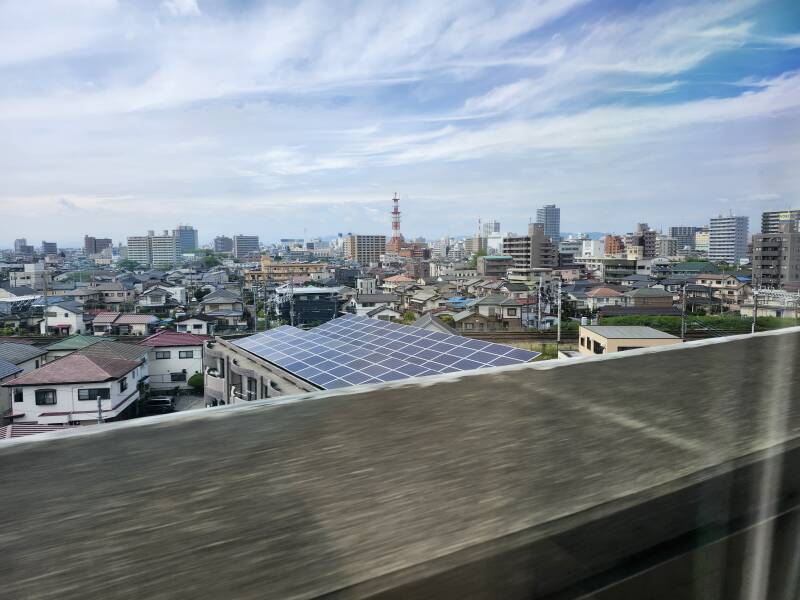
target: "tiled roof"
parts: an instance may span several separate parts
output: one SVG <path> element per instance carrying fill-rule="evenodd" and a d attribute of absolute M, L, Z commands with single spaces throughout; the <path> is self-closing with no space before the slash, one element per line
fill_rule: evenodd
<path fill-rule="evenodd" d="M 452 335 L 459 335 L 456 330 L 436 316 L 430 313 L 426 313 L 412 323 L 413 326 L 432 331 L 437 331 Z"/>
<path fill-rule="evenodd" d="M 663 289 L 650 287 L 652 288 L 642 288 L 634 289 L 630 291 L 625 293 L 626 296 L 637 297 L 668 297 L 672 298 L 673 294 Z"/>
<path fill-rule="evenodd" d="M 0 358 L 0 380 L 4 379 L 10 376 L 22 371 L 22 369 L 15 364 L 11 362 L 4 359 Z"/>
<path fill-rule="evenodd" d="M 76 314 L 83 314 L 83 307 L 78 303 L 74 301 L 62 301 L 57 303 L 50 305 L 50 307 L 63 309 Z"/>
<path fill-rule="evenodd" d="M 234 302 L 241 302 L 240 296 L 228 290 L 223 289 L 219 289 L 207 295 L 201 300 L 201 304 Z"/>
<path fill-rule="evenodd" d="M 384 282 L 395 282 L 399 283 L 406 282 L 411 282 L 416 281 L 412 278 L 408 277 L 404 275 L 395 275 L 385 279 Z"/>
<path fill-rule="evenodd" d="M 130 314 L 121 314 L 114 323 L 115 324 L 129 325 L 134 324 L 148 324 L 157 322 L 159 320 L 155 315 L 137 314 L 128 313 Z"/>
<path fill-rule="evenodd" d="M 7 382 L 1 385 L 8 387 L 13 386 L 36 385 L 53 385 L 69 383 L 81 383 L 100 382 L 119 378 L 139 366 L 139 361 L 115 358 L 88 356 L 79 353 L 75 353 L 46 364 L 39 368 Z"/>
<path fill-rule="evenodd" d="M 598 287 L 586 292 L 586 296 L 591 298 L 600 297 L 619 297 L 623 295 L 623 294 L 617 291 L 607 287 Z"/>
<path fill-rule="evenodd" d="M 0 342 L 0 359 L 4 359 L 14 364 L 19 364 L 26 361 L 46 354 L 47 350 L 28 344 L 17 343 L 11 342 Z"/>
<path fill-rule="evenodd" d="M 78 335 L 74 335 L 54 343 L 46 347 L 46 350 L 50 351 L 59 350 L 79 350 L 88 346 L 104 341 L 108 341 L 110 339 L 96 336 Z"/>
<path fill-rule="evenodd" d="M 82 355 L 105 358 L 121 358 L 139 361 L 149 353 L 149 349 L 136 344 L 131 344 L 103 339 L 103 341 L 85 348 L 77 353 Z"/>
<path fill-rule="evenodd" d="M 117 312 L 101 312 L 94 317 L 93 324 L 111 324 L 119 317 L 121 313 Z"/>
<path fill-rule="evenodd" d="M 356 297 L 356 301 L 359 303 L 369 302 L 384 303 L 398 302 L 400 300 L 396 294 L 360 294 Z"/>
<path fill-rule="evenodd" d="M 167 330 L 163 330 L 152 335 L 141 341 L 139 345 L 151 347 L 194 346 L 200 346 L 206 341 L 214 339 L 210 336 L 198 335 L 190 333 L 184 333 Z"/>
<path fill-rule="evenodd" d="M 35 290 L 27 286 L 21 286 L 15 287 L 5 285 L 7 286 L 0 286 L 0 288 L 8 292 L 14 296 L 27 296 L 36 294 Z"/>

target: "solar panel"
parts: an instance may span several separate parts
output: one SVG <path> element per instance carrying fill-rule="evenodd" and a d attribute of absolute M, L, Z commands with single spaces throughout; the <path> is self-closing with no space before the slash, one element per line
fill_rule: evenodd
<path fill-rule="evenodd" d="M 398 380 L 415 377 L 528 362 L 540 354 L 506 345 L 487 342 L 354 315 L 347 315 L 328 322 L 311 330 L 302 330 L 287 325 L 234 341 L 233 344 L 262 358 L 323 389 L 333 389 L 366 383 Z"/>

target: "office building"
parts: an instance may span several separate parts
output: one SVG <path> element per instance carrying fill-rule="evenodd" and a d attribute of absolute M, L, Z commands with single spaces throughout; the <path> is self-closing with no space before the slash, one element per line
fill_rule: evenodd
<path fill-rule="evenodd" d="M 544 225 L 544 235 L 550 238 L 553 242 L 558 243 L 560 239 L 560 208 L 553 204 L 537 208 L 537 218 L 536 223 Z"/>
<path fill-rule="evenodd" d="M 624 243 L 628 254 L 630 255 L 636 252 L 633 248 L 638 246 L 643 249 L 637 254 L 642 258 L 652 258 L 656 257 L 656 232 L 649 227 L 647 223 L 638 223 L 634 233 L 627 234 Z"/>
<path fill-rule="evenodd" d="M 34 253 L 34 249 L 32 245 L 28 245 L 26 238 L 22 238 L 14 240 L 14 250 L 15 254 L 20 255 L 32 256 Z"/>
<path fill-rule="evenodd" d="M 57 243 L 51 242 L 42 241 L 42 253 L 46 255 L 51 254 L 57 254 L 58 252 Z"/>
<path fill-rule="evenodd" d="M 213 247 L 215 252 L 224 253 L 228 253 L 233 251 L 233 239 L 227 236 L 215 236 Z"/>
<path fill-rule="evenodd" d="M 386 235 L 370 235 L 350 234 L 345 238 L 344 245 L 344 250 L 345 258 L 355 261 L 364 266 L 380 263 L 380 256 L 384 253 L 386 246 Z"/>
<path fill-rule="evenodd" d="M 100 253 L 107 248 L 111 248 L 112 244 L 112 240 L 109 238 L 97 238 L 86 235 L 84 237 L 84 252 L 87 256 Z"/>
<path fill-rule="evenodd" d="M 480 253 L 486 253 L 488 246 L 488 239 L 480 235 L 476 235 L 464 240 L 464 246 L 465 252 L 469 255 Z"/>
<path fill-rule="evenodd" d="M 794 229 L 794 223 L 788 220 L 781 222 L 779 232 L 755 234 L 753 238 L 753 287 L 759 287 L 779 289 L 789 284 L 800 284 L 800 233 Z"/>
<path fill-rule="evenodd" d="M 674 226 L 669 228 L 669 237 L 676 240 L 678 250 L 695 249 L 695 234 L 702 228 L 691 226 Z"/>
<path fill-rule="evenodd" d="M 172 233 L 177 240 L 179 251 L 179 253 L 193 253 L 198 247 L 198 231 L 189 225 L 179 225 Z"/>
<path fill-rule="evenodd" d="M 492 221 L 483 222 L 482 230 L 482 234 L 484 238 L 488 238 L 494 234 L 500 233 L 500 222 L 493 220 Z"/>
<path fill-rule="evenodd" d="M 233 236 L 233 257 L 240 259 L 252 255 L 260 255 L 260 245 L 258 236 L 238 235 Z"/>
<path fill-rule="evenodd" d="M 796 232 L 800 231 L 800 209 L 790 209 L 792 210 L 766 212 L 762 213 L 761 233 L 778 233 L 782 232 L 781 223 L 786 222 L 790 222 L 790 230 Z"/>
<path fill-rule="evenodd" d="M 745 216 L 720 216 L 710 219 L 709 240 L 709 259 L 713 262 L 725 262 L 731 264 L 737 264 L 747 257 L 749 218 Z"/>

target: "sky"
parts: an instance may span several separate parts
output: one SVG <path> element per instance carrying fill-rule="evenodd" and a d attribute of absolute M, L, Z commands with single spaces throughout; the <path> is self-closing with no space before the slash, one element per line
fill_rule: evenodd
<path fill-rule="evenodd" d="M 179 0 L 0 0 L 0 248 L 19 237 L 77 247 L 85 234 L 115 239 L 190 223 L 198 229 L 201 244 L 220 234 L 258 234 L 262 241 L 343 233 L 390 233 L 391 197 L 400 194 L 404 235 L 432 237 L 476 232 L 478 220 L 498 219 L 504 231 L 523 231 L 539 205 L 554 203 L 561 207 L 562 231 L 631 231 L 639 221 L 656 228 L 705 224 L 720 212 L 748 215 L 755 231 L 761 211 L 800 207 L 800 2 L 751 0 L 640 2 L 621 0 L 308 1 L 286 2 Z"/>

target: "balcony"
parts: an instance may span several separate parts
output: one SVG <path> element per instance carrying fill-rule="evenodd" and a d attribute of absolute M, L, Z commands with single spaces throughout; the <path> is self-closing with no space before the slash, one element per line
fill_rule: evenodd
<path fill-rule="evenodd" d="M 268 598 L 336 596 L 354 598 L 650 598 L 660 600 L 737 597 L 752 584 L 763 585 L 763 598 L 785 598 L 797 579 L 792 571 L 800 512 L 800 327 L 771 333 L 710 340 L 610 356 L 544 363 L 336 392 L 331 391 L 210 410 L 105 425 L 101 436 L 91 430 L 0 442 L 0 477 L 7 506 L 21 507 L 0 546 L 14 573 L 3 582 L 4 598 Z M 147 448 L 147 468 L 143 468 L 141 448 Z"/>
<path fill-rule="evenodd" d="M 207 368 L 205 371 L 205 393 L 218 399 L 224 399 L 225 395 L 225 379 L 215 374 L 215 370 Z"/>

